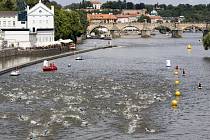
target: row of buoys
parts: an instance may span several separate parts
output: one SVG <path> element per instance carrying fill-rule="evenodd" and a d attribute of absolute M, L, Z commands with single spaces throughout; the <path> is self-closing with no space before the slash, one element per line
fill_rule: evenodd
<path fill-rule="evenodd" d="M 178 64 L 175 68 L 175 72 L 174 73 L 176 77 L 175 84 L 176 87 L 175 94 L 176 97 L 179 97 L 181 96 L 181 92 L 180 92 L 178 87 L 177 86 L 181 83 L 179 79 L 179 70 L 182 70 L 182 76 L 185 76 L 186 74 L 185 70 L 183 69 L 179 69 Z M 175 106 L 175 109 L 178 105 L 178 101 L 177 98 L 175 100 L 174 98 L 171 102 L 171 106 L 174 108 Z M 200 83 L 198 83 L 198 87 L 196 88 L 201 89 L 202 89 L 202 84 Z"/>
<path fill-rule="evenodd" d="M 182 76 L 186 76 L 186 73 L 184 68 L 182 69 L 180 69 L 178 65 L 175 67 L 175 70 L 174 75 L 176 76 L 175 83 L 176 88 L 175 93 L 176 99 L 173 99 L 171 102 L 171 106 L 176 108 L 178 105 L 180 95 L 181 97 L 181 92 L 179 90 L 178 85 L 180 85 L 179 74 L 179 72 L 182 72 Z M 192 48 L 192 44 L 188 44 L 187 47 L 188 52 L 191 52 Z M 170 60 L 166 60 L 166 67 L 171 67 L 171 62 Z M 202 89 L 202 84 L 200 83 L 199 82 L 197 88 L 200 89 Z"/>
<path fill-rule="evenodd" d="M 175 84 L 176 87 L 175 94 L 176 97 L 179 97 L 181 96 L 181 92 L 179 90 L 177 86 L 180 84 L 180 81 L 178 77 L 179 77 L 179 70 L 182 70 L 180 69 L 179 68 L 178 64 L 175 68 L 175 72 L 174 73 L 176 77 Z M 171 102 L 171 106 L 174 108 L 176 108 L 178 106 L 178 102 L 177 98 L 175 100 L 174 98 Z M 184 68 L 183 70 L 184 75 L 185 73 Z"/>

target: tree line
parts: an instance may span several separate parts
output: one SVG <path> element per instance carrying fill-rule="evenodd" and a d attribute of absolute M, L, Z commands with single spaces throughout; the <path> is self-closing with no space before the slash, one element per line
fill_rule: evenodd
<path fill-rule="evenodd" d="M 71 38 L 72 39 L 76 42 L 76 38 L 84 33 L 88 24 L 86 18 L 86 13 L 81 11 L 71 10 L 68 11 L 62 8 L 62 6 L 57 3 L 58 2 L 46 0 L 42 0 L 42 4 L 43 3 L 49 7 L 52 5 L 55 7 L 55 13 L 54 17 L 55 25 L 55 40 L 57 40 L 61 38 L 63 39 L 67 39 Z M 40 1 L 38 0 L 4 0 L 0 1 L 0 12 L 3 11 L 17 11 L 21 12 L 21 11 L 25 10 L 26 6 L 29 5 L 31 7 L 38 3 Z"/>
<path fill-rule="evenodd" d="M 142 9 L 147 9 L 147 12 L 150 13 L 154 8 L 158 9 L 158 14 L 163 17 L 175 17 L 184 16 L 185 18 L 184 22 L 206 22 L 210 21 L 210 3 L 208 4 L 191 5 L 189 4 L 180 4 L 176 6 L 163 4 L 157 5 L 159 4 L 152 5 L 141 3 L 143 2 L 137 3 L 135 4 L 131 2 L 127 2 L 126 0 L 119 0 L 117 1 L 108 1 L 102 4 L 102 8 L 107 10 L 108 9 L 122 10 L 123 9 L 137 9 L 135 10 Z M 66 7 L 66 8 L 75 9 L 80 9 L 84 8 L 91 7 L 91 3 L 88 1 L 84 1 L 84 0 L 80 3 L 74 3 L 67 6 Z"/>

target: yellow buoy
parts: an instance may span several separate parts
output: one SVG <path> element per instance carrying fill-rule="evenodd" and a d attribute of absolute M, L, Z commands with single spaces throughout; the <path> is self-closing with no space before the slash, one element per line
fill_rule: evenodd
<path fill-rule="evenodd" d="M 181 96 L 181 92 L 177 90 L 175 93 L 176 96 Z"/>
<path fill-rule="evenodd" d="M 176 100 L 172 100 L 171 103 L 171 105 L 172 107 L 177 106 L 178 102 Z"/>
<path fill-rule="evenodd" d="M 175 71 L 174 74 L 177 75 L 178 75 L 178 71 Z"/>
<path fill-rule="evenodd" d="M 181 81 L 177 80 L 175 82 L 176 85 L 180 84 L 180 82 Z"/>
<path fill-rule="evenodd" d="M 192 49 L 192 45 L 190 43 L 187 47 L 187 49 Z"/>

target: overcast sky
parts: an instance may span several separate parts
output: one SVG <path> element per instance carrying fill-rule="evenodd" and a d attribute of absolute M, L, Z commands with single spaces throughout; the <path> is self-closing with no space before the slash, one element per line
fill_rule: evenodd
<path fill-rule="evenodd" d="M 206 4 L 210 3 L 210 0 L 128 0 L 126 1 L 130 1 L 134 3 L 138 3 L 142 2 L 146 4 L 154 4 L 158 2 L 159 4 L 163 4 L 163 3 L 168 5 L 169 4 L 177 5 L 181 3 L 181 4 L 185 4 L 187 3 L 192 5 L 199 4 Z M 71 3 L 78 3 L 82 1 L 83 0 L 53 0 L 64 6 L 65 5 L 67 5 Z M 99 0 L 97 1 L 105 2 L 108 0 Z"/>

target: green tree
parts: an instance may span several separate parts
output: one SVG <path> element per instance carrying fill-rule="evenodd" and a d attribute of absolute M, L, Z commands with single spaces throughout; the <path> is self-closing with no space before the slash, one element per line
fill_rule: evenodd
<path fill-rule="evenodd" d="M 151 21 L 150 17 L 142 15 L 142 16 L 138 18 L 138 22 L 142 22 L 141 23 L 145 22 L 145 20 L 149 23 L 151 23 Z"/>
<path fill-rule="evenodd" d="M 131 2 L 127 2 L 127 9 L 134 9 L 134 4 Z"/>
<path fill-rule="evenodd" d="M 60 10 L 56 9 L 58 10 L 55 10 L 55 38 L 56 40 L 62 38 L 62 39 L 66 39 L 70 38 L 74 40 L 76 43 L 76 37 L 81 35 L 84 31 L 84 29 L 80 21 L 80 15 L 75 11 L 66 11 L 62 9 Z"/>
<path fill-rule="evenodd" d="M 205 50 L 208 50 L 210 47 L 210 32 L 204 36 L 203 39 L 203 45 Z"/>
<path fill-rule="evenodd" d="M 32 7 L 40 1 L 38 0 L 26 0 L 26 3 L 31 7 Z"/>
<path fill-rule="evenodd" d="M 15 3 L 11 0 L 6 0 L 6 3 L 5 1 L 4 5 L 8 10 L 14 10 L 15 6 Z"/>

